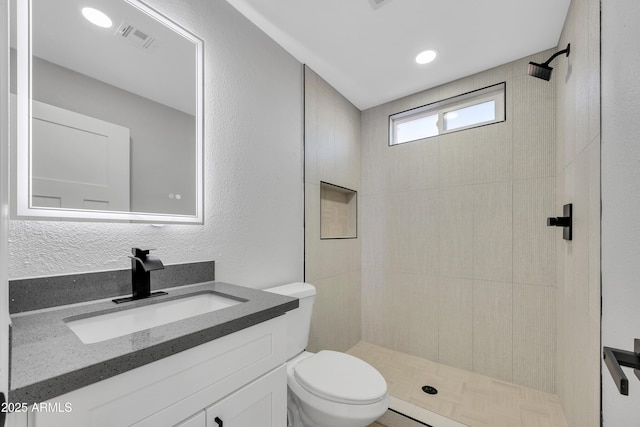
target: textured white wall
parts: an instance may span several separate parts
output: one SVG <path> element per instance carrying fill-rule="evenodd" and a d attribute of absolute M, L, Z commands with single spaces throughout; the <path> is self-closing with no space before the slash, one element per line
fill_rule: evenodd
<path fill-rule="evenodd" d="M 302 110 L 303 94 L 302 65 L 223 0 L 148 0 L 148 4 L 201 37 L 205 43 L 205 225 L 166 225 L 161 227 L 144 224 L 12 220 L 9 232 L 9 275 L 11 279 L 50 275 L 128 268 L 128 254 L 132 246 L 155 248 L 158 256 L 167 264 L 208 260 L 216 260 L 217 279 L 259 288 L 303 279 L 303 181 Z"/>
<path fill-rule="evenodd" d="M 635 0 L 602 0 L 602 252 L 602 345 L 633 351 L 633 340 L 640 337 L 640 138 L 640 81 L 638 77 L 640 53 L 636 43 L 640 37 L 640 3 Z M 640 383 L 631 369 L 624 368 L 629 380 L 629 396 L 620 396 L 605 365 L 602 364 L 602 392 L 604 427 L 640 427 Z"/>

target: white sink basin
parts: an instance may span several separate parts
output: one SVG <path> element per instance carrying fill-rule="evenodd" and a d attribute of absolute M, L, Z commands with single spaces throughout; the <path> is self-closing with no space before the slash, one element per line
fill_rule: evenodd
<path fill-rule="evenodd" d="M 99 342 L 192 317 L 236 305 L 244 302 L 210 292 L 174 299 L 167 301 L 80 319 L 65 321 L 70 329 L 79 337 L 82 342 L 87 344 Z"/>

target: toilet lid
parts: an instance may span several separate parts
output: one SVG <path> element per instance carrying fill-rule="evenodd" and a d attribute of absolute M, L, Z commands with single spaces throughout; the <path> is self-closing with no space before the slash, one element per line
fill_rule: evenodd
<path fill-rule="evenodd" d="M 387 392 L 387 384 L 381 374 L 369 364 L 353 356 L 343 353 L 325 350 L 303 360 L 294 366 L 294 375 L 299 384 L 311 393 L 330 401 L 353 404 L 368 404 L 378 402 Z"/>

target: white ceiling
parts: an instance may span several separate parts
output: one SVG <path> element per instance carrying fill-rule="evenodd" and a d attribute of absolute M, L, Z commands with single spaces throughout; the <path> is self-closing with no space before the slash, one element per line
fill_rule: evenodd
<path fill-rule="evenodd" d="M 372 8 L 370 0 L 226 0 L 299 60 L 309 66 L 361 110 L 469 75 L 557 46 L 569 5 L 571 0 L 390 0 L 377 9 Z M 439 57 L 429 65 L 418 65 L 414 59 L 419 52 L 433 47 L 439 51 Z"/>

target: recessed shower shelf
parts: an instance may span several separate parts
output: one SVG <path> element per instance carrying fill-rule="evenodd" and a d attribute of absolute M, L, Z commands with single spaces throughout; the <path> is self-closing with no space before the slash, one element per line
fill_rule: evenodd
<path fill-rule="evenodd" d="M 320 187 L 320 235 L 321 239 L 342 239 L 357 238 L 357 192 L 353 190 L 325 182 L 321 182 Z"/>

